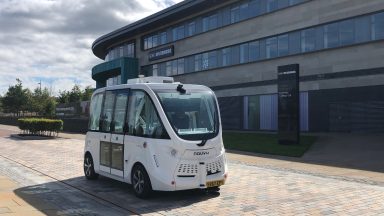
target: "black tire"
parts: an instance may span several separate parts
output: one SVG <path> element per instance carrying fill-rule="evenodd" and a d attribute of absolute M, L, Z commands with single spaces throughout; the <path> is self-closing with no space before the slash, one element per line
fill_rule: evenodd
<path fill-rule="evenodd" d="M 150 179 L 145 169 L 142 165 L 135 165 L 133 169 L 132 170 L 131 177 L 131 181 L 133 189 L 134 192 L 136 196 L 143 199 L 147 198 L 151 195 L 152 191 L 152 187 L 151 184 Z"/>
<path fill-rule="evenodd" d="M 96 173 L 95 173 L 93 160 L 91 155 L 90 154 L 86 154 L 84 158 L 84 173 L 85 177 L 89 180 L 93 180 L 98 178 L 99 175 Z"/>

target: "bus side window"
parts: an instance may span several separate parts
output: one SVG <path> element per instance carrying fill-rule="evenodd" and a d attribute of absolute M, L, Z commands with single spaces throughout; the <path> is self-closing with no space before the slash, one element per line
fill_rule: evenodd
<path fill-rule="evenodd" d="M 92 97 L 90 108 L 89 129 L 88 127 L 88 129 L 92 131 L 97 131 L 99 130 L 100 116 L 102 107 L 103 97 L 103 93 L 98 93 Z"/>
<path fill-rule="evenodd" d="M 127 120 L 128 130 L 128 134 L 131 135 L 145 137 L 161 139 L 170 139 L 163 125 L 149 96 L 142 91 L 131 91 L 130 97 L 128 103 L 128 116 Z"/>
<path fill-rule="evenodd" d="M 112 91 L 107 91 L 105 95 L 104 105 L 103 108 L 102 113 L 100 118 L 101 122 L 100 129 L 104 132 L 108 132 L 111 130 L 111 126 L 113 110 L 115 95 Z"/>
<path fill-rule="evenodd" d="M 111 125 L 111 130 L 116 133 L 122 133 L 125 131 L 124 128 L 124 123 L 126 111 L 127 104 L 128 98 L 128 93 L 123 91 L 119 91 L 121 92 L 116 92 L 116 99 L 114 111 L 113 121 Z"/>

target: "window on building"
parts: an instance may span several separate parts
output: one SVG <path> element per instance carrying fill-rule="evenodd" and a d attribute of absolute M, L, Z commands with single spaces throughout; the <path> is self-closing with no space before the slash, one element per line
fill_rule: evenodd
<path fill-rule="evenodd" d="M 152 38 L 152 47 L 154 47 L 158 46 L 159 42 L 158 44 L 158 35 L 154 35 L 150 38 Z"/>
<path fill-rule="evenodd" d="M 340 45 L 348 45 L 354 43 L 355 39 L 354 38 L 355 34 L 353 33 L 355 32 L 354 27 L 354 20 L 352 19 L 350 20 L 346 20 L 339 23 L 339 35 Z"/>
<path fill-rule="evenodd" d="M 144 38 L 143 45 L 144 45 L 144 49 L 148 49 L 149 48 L 148 45 L 148 38 Z"/>
<path fill-rule="evenodd" d="M 177 65 L 178 69 L 177 70 L 177 74 L 184 74 L 185 63 L 184 62 L 184 58 L 181 58 L 177 60 Z"/>
<path fill-rule="evenodd" d="M 278 0 L 278 8 L 280 9 L 285 8 L 289 6 L 289 0 Z"/>
<path fill-rule="evenodd" d="M 299 31 L 295 31 L 297 32 L 293 32 L 289 33 L 289 54 L 297 54 L 301 52 L 301 32 Z"/>
<path fill-rule="evenodd" d="M 100 130 L 99 129 L 99 124 L 101 111 L 102 107 L 103 97 L 104 96 L 102 93 L 98 93 L 93 96 L 91 101 L 90 108 L 89 126 L 89 130 L 96 131 Z"/>
<path fill-rule="evenodd" d="M 250 0 L 249 5 L 249 13 L 250 17 L 254 17 L 260 15 L 261 13 L 261 0 Z"/>
<path fill-rule="evenodd" d="M 161 32 L 160 35 L 160 44 L 166 44 L 167 42 L 167 33 L 165 32 Z"/>
<path fill-rule="evenodd" d="M 203 53 L 202 56 L 202 64 L 201 69 L 203 70 L 207 70 L 209 66 L 209 53 Z"/>
<path fill-rule="evenodd" d="M 178 74 L 177 69 L 178 71 L 178 60 L 174 60 L 170 62 L 172 62 L 172 74 L 170 75 L 174 76 L 172 75 L 177 75 Z"/>
<path fill-rule="evenodd" d="M 186 69 L 185 73 L 190 73 L 195 71 L 195 58 L 194 56 L 190 56 L 185 58 L 186 59 L 185 63 L 186 67 Z"/>
<path fill-rule="evenodd" d="M 259 41 L 260 51 L 260 59 L 265 59 L 266 57 L 266 39 L 263 39 Z"/>
<path fill-rule="evenodd" d="M 240 19 L 240 10 L 239 6 L 234 6 L 236 7 L 232 7 L 231 10 L 231 23 L 235 23 L 239 21 Z"/>
<path fill-rule="evenodd" d="M 231 48 L 225 48 L 221 50 L 222 54 L 222 66 L 229 66 L 231 63 Z"/>
<path fill-rule="evenodd" d="M 166 76 L 172 76 L 172 61 L 168 61 L 167 63 L 166 61 Z"/>
<path fill-rule="evenodd" d="M 360 17 L 355 19 L 355 42 L 359 43 L 362 42 L 366 42 L 371 40 L 371 27 L 370 25 L 371 21 L 371 17 L 369 16 L 363 16 L 365 17 Z"/>
<path fill-rule="evenodd" d="M 383 13 L 379 13 L 374 15 L 372 15 L 372 39 L 375 40 L 384 39 L 384 11 Z"/>
<path fill-rule="evenodd" d="M 202 24 L 203 24 L 202 28 L 203 30 L 201 31 L 205 32 L 209 30 L 209 17 L 204 17 L 202 20 Z"/>
<path fill-rule="evenodd" d="M 259 130 L 260 128 L 260 123 L 259 125 L 260 119 L 260 107 L 259 96 L 255 95 L 257 96 L 248 96 L 248 120 L 247 118 L 248 124 L 248 129 L 253 130 Z"/>
<path fill-rule="evenodd" d="M 256 61 L 260 59 L 260 52 L 259 41 L 254 41 L 249 43 L 249 61 Z"/>
<path fill-rule="evenodd" d="M 216 51 L 212 51 L 208 53 L 208 65 L 209 63 L 208 67 L 209 69 L 216 68 L 217 66 L 217 51 L 215 50 Z"/>
<path fill-rule="evenodd" d="M 195 54 L 194 65 L 195 65 L 194 70 L 195 72 L 198 71 L 202 70 L 201 66 L 202 64 L 202 54 L 197 54 L 196 56 Z"/>
<path fill-rule="evenodd" d="M 243 44 L 241 44 L 240 47 L 240 63 L 247 63 L 249 60 L 249 44 L 247 43 Z"/>
<path fill-rule="evenodd" d="M 278 8 L 278 0 L 267 0 L 267 12 L 271 12 L 277 10 Z"/>
<path fill-rule="evenodd" d="M 179 40 L 184 38 L 184 25 L 183 25 L 181 26 L 180 26 L 173 28 L 172 32 L 173 34 L 173 40 L 176 41 L 174 40 Z"/>
<path fill-rule="evenodd" d="M 278 56 L 284 56 L 288 55 L 289 51 L 289 38 L 288 34 L 284 34 L 286 35 L 282 35 L 278 36 Z"/>
<path fill-rule="evenodd" d="M 303 0 L 289 0 L 289 5 L 293 5 L 301 3 Z"/>
<path fill-rule="evenodd" d="M 120 46 L 119 49 L 119 57 L 123 57 L 124 55 L 124 46 Z"/>
<path fill-rule="evenodd" d="M 267 39 L 266 40 L 266 58 L 273 58 L 278 56 L 278 54 L 277 37 L 272 37 Z"/>
<path fill-rule="evenodd" d="M 248 18 L 249 18 L 249 7 L 248 2 L 244 2 L 246 3 L 241 4 L 239 9 L 240 17 L 239 16 L 240 20 L 244 20 Z"/>
<path fill-rule="evenodd" d="M 334 24 L 329 24 L 324 26 L 324 47 L 327 48 L 331 48 L 339 46 L 339 23 L 332 23 Z"/>
<path fill-rule="evenodd" d="M 185 33 L 185 29 L 184 25 L 180 26 L 179 26 L 177 31 L 177 35 L 178 39 L 182 39 L 186 36 L 184 35 Z"/>
<path fill-rule="evenodd" d="M 207 17 L 204 17 L 203 20 L 203 32 L 208 31 L 214 29 L 216 29 L 218 26 L 218 15 L 216 14 L 214 14 Z"/>
<path fill-rule="evenodd" d="M 130 44 L 125 44 L 124 47 L 124 52 L 123 56 L 128 57 L 129 57 L 133 58 L 135 55 L 134 56 L 135 52 L 134 47 L 135 47 L 134 43 L 128 43 Z"/>
<path fill-rule="evenodd" d="M 194 21 L 192 23 L 191 21 L 188 25 L 188 36 L 191 36 L 195 34 L 196 32 L 196 25 Z"/>
<path fill-rule="evenodd" d="M 152 64 L 152 76 L 159 76 L 158 73 L 158 64 L 154 64 L 153 66 Z"/>
<path fill-rule="evenodd" d="M 166 63 L 160 63 L 158 67 L 158 72 L 159 76 L 166 76 Z"/>
<path fill-rule="evenodd" d="M 119 76 L 114 76 L 107 79 L 106 84 L 106 86 L 112 86 L 121 84 L 121 75 L 117 75 Z"/>
<path fill-rule="evenodd" d="M 315 28 L 316 30 L 316 45 L 315 49 L 318 50 L 324 49 L 324 28 L 321 26 L 319 26 Z"/>
<path fill-rule="evenodd" d="M 301 31 L 301 48 L 302 52 L 307 52 L 314 51 L 316 47 L 316 29 L 314 28 L 309 28 L 311 29 L 306 29 Z"/>
<path fill-rule="evenodd" d="M 236 46 L 232 46 L 231 49 L 231 65 L 235 65 L 240 63 L 240 46 L 238 45 L 234 45 Z"/>

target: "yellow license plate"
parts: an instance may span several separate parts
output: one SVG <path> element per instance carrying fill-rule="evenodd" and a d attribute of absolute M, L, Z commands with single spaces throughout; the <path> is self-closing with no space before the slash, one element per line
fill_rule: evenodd
<path fill-rule="evenodd" d="M 212 181 L 206 182 L 206 186 L 209 187 L 217 187 L 223 185 L 224 185 L 224 180 L 218 180 L 216 181 Z"/>

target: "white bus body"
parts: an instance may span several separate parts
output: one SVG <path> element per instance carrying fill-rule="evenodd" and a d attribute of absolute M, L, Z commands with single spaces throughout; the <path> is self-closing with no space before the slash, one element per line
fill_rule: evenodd
<path fill-rule="evenodd" d="M 167 78 L 161 81 L 157 77 L 154 84 L 150 78 L 139 78 L 126 84 L 98 89 L 93 94 L 91 103 L 89 129 L 86 136 L 84 156 L 84 171 L 87 179 L 94 179 L 101 175 L 132 184 L 137 197 L 147 197 L 152 190 L 170 191 L 202 188 L 200 189 L 211 188 L 217 190 L 224 184 L 227 176 L 227 167 L 223 143 L 220 116 L 217 100 L 213 92 L 206 86 L 175 83 Z"/>

